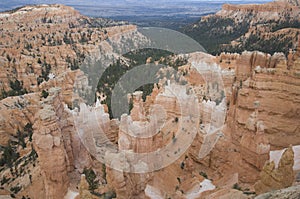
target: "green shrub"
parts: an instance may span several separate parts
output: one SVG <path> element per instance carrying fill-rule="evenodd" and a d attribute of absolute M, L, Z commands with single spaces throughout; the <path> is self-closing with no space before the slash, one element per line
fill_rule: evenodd
<path fill-rule="evenodd" d="M 42 94 L 41 94 L 43 98 L 47 98 L 49 95 L 49 93 L 47 91 L 43 90 L 42 89 Z"/>
<path fill-rule="evenodd" d="M 1 186 L 7 183 L 10 179 L 11 178 L 6 178 L 6 176 L 4 176 L 1 180 Z"/>
<path fill-rule="evenodd" d="M 16 79 L 15 81 L 10 81 L 10 86 L 12 90 L 10 90 L 6 93 L 7 92 L 3 93 L 2 94 L 2 95 L 11 96 L 16 96 L 23 95 L 27 93 L 27 90 L 23 88 L 23 82 L 20 81 Z"/>
<path fill-rule="evenodd" d="M 205 178 L 208 179 L 208 177 L 206 173 L 202 171 L 199 173 L 199 174 Z"/>
<path fill-rule="evenodd" d="M 178 117 L 175 117 L 175 121 L 177 124 L 179 120 Z"/>
<path fill-rule="evenodd" d="M 32 138 L 33 132 L 32 124 L 31 123 L 27 123 L 24 128 L 24 132 L 27 133 L 28 137 L 29 137 L 29 141 L 32 142 Z"/>
<path fill-rule="evenodd" d="M 104 194 L 104 199 L 111 199 L 116 198 L 116 192 L 114 191 L 109 191 Z"/>
<path fill-rule="evenodd" d="M 22 188 L 23 187 L 16 185 L 18 186 L 12 187 L 11 186 L 10 191 L 14 193 L 15 194 L 17 194 Z"/>
<path fill-rule="evenodd" d="M 103 176 L 102 177 L 105 181 L 106 182 L 107 181 L 106 176 L 106 165 L 104 164 L 102 164 L 102 168 Z"/>
<path fill-rule="evenodd" d="M 11 168 L 13 165 L 13 164 L 20 156 L 15 147 L 16 146 L 12 146 L 11 142 L 9 142 L 8 146 L 2 148 L 3 152 L 3 154 L 0 160 L 0 166 L 7 166 Z"/>
<path fill-rule="evenodd" d="M 232 188 L 238 190 L 242 190 L 240 186 L 239 187 L 238 183 L 235 183 Z"/>
<path fill-rule="evenodd" d="M 85 175 L 87 181 L 89 185 L 89 190 L 92 191 L 93 191 L 98 188 L 99 184 L 99 182 L 100 181 L 96 180 L 96 175 L 94 171 L 92 171 L 94 170 L 90 168 L 90 169 L 85 168 L 83 172 Z"/>
<path fill-rule="evenodd" d="M 24 133 L 22 133 L 19 129 L 17 132 L 18 143 L 21 147 L 22 145 L 23 150 L 26 146 Z"/>

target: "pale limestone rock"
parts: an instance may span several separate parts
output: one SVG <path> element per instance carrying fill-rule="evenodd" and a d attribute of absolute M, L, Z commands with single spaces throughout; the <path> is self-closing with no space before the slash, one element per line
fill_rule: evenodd
<path fill-rule="evenodd" d="M 133 109 L 131 111 L 131 117 L 133 121 L 141 121 L 145 120 L 145 115 L 144 111 L 145 112 L 142 103 L 143 105 L 142 93 L 141 91 L 137 91 L 132 94 L 133 98 L 132 97 L 133 103 Z"/>
<path fill-rule="evenodd" d="M 284 149 L 280 150 L 270 151 L 270 161 L 274 161 L 275 165 L 275 166 L 277 169 L 281 158 L 283 154 L 286 149 Z M 297 145 L 292 147 L 294 152 L 294 165 L 293 170 L 296 171 L 300 170 L 300 145 Z"/>
<path fill-rule="evenodd" d="M 35 135 L 36 145 L 40 148 L 44 150 L 51 150 L 54 144 L 53 141 L 53 136 L 52 136 L 48 134 L 46 135 L 39 135 L 41 136 Z"/>
<path fill-rule="evenodd" d="M 289 198 L 287 199 L 299 198 L 300 186 L 298 185 L 299 186 L 295 186 L 284 189 L 278 190 L 276 191 L 272 191 L 264 194 L 262 194 L 258 196 L 254 198 L 256 199 L 274 199 Z"/>
<path fill-rule="evenodd" d="M 59 147 L 61 143 L 61 138 L 59 137 L 55 137 L 57 136 L 53 137 L 53 142 L 55 146 Z"/>
<path fill-rule="evenodd" d="M 256 193 L 260 194 L 263 193 L 273 190 L 285 188 L 291 186 L 294 180 L 294 174 L 293 170 L 294 160 L 294 153 L 292 147 L 289 147 L 284 153 L 280 161 L 277 169 L 275 168 L 275 164 L 274 162 L 270 162 L 265 165 L 260 175 L 260 181 L 258 181 L 255 185 L 255 189 Z"/>
<path fill-rule="evenodd" d="M 165 198 L 163 192 L 162 194 L 161 190 L 158 189 L 149 185 L 147 185 L 145 191 L 146 196 L 150 198 L 151 199 L 163 199 Z"/>

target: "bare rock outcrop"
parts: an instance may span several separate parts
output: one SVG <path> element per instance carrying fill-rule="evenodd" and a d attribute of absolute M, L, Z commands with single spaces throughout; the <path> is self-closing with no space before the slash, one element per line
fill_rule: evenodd
<path fill-rule="evenodd" d="M 287 60 L 284 54 L 282 53 L 276 53 L 272 56 L 269 54 L 264 53 L 255 51 L 256 52 L 247 52 L 247 51 L 242 53 L 240 57 L 237 59 L 237 63 L 236 72 L 237 81 L 244 81 L 248 78 L 252 76 L 253 72 L 253 71 L 257 69 L 256 67 L 263 68 L 274 68 L 279 67 L 281 63 L 285 63 Z M 284 68 L 287 69 L 287 65 L 283 65 Z"/>
<path fill-rule="evenodd" d="M 215 192 L 216 193 L 206 194 L 209 196 L 204 196 L 204 199 L 234 199 L 232 198 L 241 199 L 249 199 L 253 197 L 249 196 L 246 195 L 242 193 L 244 192 L 238 190 L 232 189 L 230 190 L 226 189 L 222 189 Z"/>
<path fill-rule="evenodd" d="M 34 145 L 39 157 L 38 157 L 42 172 L 43 179 L 45 186 L 45 197 L 50 199 L 63 198 L 67 191 L 69 184 L 69 179 L 67 175 L 67 156 L 62 137 L 62 133 L 58 123 L 59 119 L 56 114 L 57 107 L 54 99 L 54 104 L 49 104 L 45 103 L 40 111 L 37 112 L 36 116 L 36 120 L 34 124 L 34 132 L 33 139 Z M 53 93 L 47 98 L 58 98 L 59 100 L 58 92 L 53 91 Z"/>
<path fill-rule="evenodd" d="M 299 185 L 297 186 L 293 186 L 288 188 L 275 191 L 267 192 L 269 193 L 262 194 L 254 198 L 257 199 L 282 199 L 286 198 L 293 199 L 299 198 L 300 194 L 299 196 L 300 191 L 300 187 Z"/>
<path fill-rule="evenodd" d="M 81 176 L 79 187 L 79 195 L 78 199 L 96 199 L 99 197 L 95 197 L 97 196 L 91 194 L 89 190 L 89 185 L 86 179 L 86 177 L 84 174 L 82 175 Z"/>
<path fill-rule="evenodd" d="M 260 175 L 260 181 L 257 182 L 254 187 L 257 194 L 264 193 L 275 189 L 275 190 L 279 189 L 286 188 L 292 185 L 294 180 L 294 174 L 293 170 L 294 160 L 294 153 L 292 147 L 289 147 L 284 153 L 279 163 L 278 168 L 275 168 L 275 166 L 274 162 L 270 162 L 265 165 Z"/>
<path fill-rule="evenodd" d="M 107 168 L 107 177 L 108 183 L 115 191 L 118 198 L 122 199 L 131 198 L 135 199 L 142 198 L 146 198 L 144 190 L 146 189 L 147 182 L 148 183 L 149 182 L 152 176 L 152 174 L 150 173 L 138 174 L 121 172 L 110 168 Z"/>
<path fill-rule="evenodd" d="M 40 107 L 38 104 L 40 99 L 39 93 L 30 94 L 8 98 L 0 101 L 0 108 L 1 112 L 0 117 L 0 145 L 6 146 L 11 137 L 17 135 L 17 129 L 23 129 L 29 123 L 33 124 L 36 111 L 38 111 Z"/>
<path fill-rule="evenodd" d="M 240 153 L 240 160 L 238 161 L 239 179 L 242 182 L 255 183 L 259 178 L 259 174 L 263 167 L 265 162 L 269 160 L 269 150 L 287 148 L 290 144 L 299 146 L 299 133 L 298 116 L 294 113 L 298 112 L 300 105 L 297 99 L 299 95 L 299 76 L 297 70 L 299 66 L 297 62 L 298 58 L 294 57 L 295 61 L 289 68 L 287 60 L 283 54 L 275 54 L 271 56 L 262 53 L 252 52 L 245 52 L 240 56 L 236 70 L 237 81 L 235 83 L 232 92 L 229 109 L 226 122 L 227 126 L 224 133 L 226 135 L 230 135 L 231 141 L 237 148 L 233 147 L 236 152 Z M 277 139 L 284 135 L 286 139 Z M 293 96 L 291 99 L 287 96 Z"/>

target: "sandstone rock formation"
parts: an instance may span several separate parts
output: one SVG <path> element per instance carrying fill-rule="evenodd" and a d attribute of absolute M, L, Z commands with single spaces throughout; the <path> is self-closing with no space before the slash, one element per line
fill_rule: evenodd
<path fill-rule="evenodd" d="M 60 111 L 61 107 L 59 107 L 60 103 L 57 104 L 56 100 L 60 100 L 57 92 L 53 91 L 47 99 L 54 105 L 45 103 L 40 111 L 37 112 L 36 116 L 36 120 L 34 124 L 34 132 L 33 139 L 34 145 L 38 154 L 43 177 L 45 186 L 45 198 L 62 198 L 66 193 L 69 185 L 69 181 L 67 175 L 67 157 L 65 148 L 63 142 L 62 137 L 62 133 L 58 123 L 59 117 L 58 119 L 56 111 Z M 53 101 L 49 98 L 57 98 Z"/>
<path fill-rule="evenodd" d="M 276 189 L 274 190 L 285 188 L 291 186 L 294 180 L 294 174 L 293 170 L 294 160 L 294 153 L 292 147 L 289 147 L 284 153 L 279 163 L 278 168 L 275 168 L 275 163 L 273 162 L 267 163 L 264 167 L 260 175 L 260 181 L 258 181 L 255 185 L 255 190 L 257 194 L 264 193 Z"/>
<path fill-rule="evenodd" d="M 8 36 L 0 38 L 1 52 L 1 57 L 0 61 L 3 66 L 0 77 L 1 97 L 4 98 L 11 95 L 16 95 L 12 91 L 17 88 L 12 88 L 12 84 L 16 81 L 20 82 L 20 87 L 24 90 L 21 94 L 28 92 L 36 92 L 49 89 L 54 86 L 62 88 L 65 101 L 70 106 L 72 106 L 72 100 L 73 86 L 78 81 L 83 81 L 82 72 L 76 70 L 83 67 L 86 56 L 98 56 L 97 59 L 102 58 L 99 51 L 104 51 L 108 55 L 114 46 L 117 49 L 119 47 L 116 43 L 120 40 L 121 36 L 131 35 L 132 39 L 139 41 L 136 26 L 131 25 L 127 25 L 122 22 L 119 23 L 102 19 L 93 19 L 80 15 L 79 12 L 69 7 L 61 5 L 41 5 L 39 6 L 26 6 L 11 12 L 5 12 L 0 14 L 0 21 L 3 33 Z M 105 41 L 109 36 L 111 40 L 111 44 Z M 87 87 L 87 85 L 81 84 L 81 89 Z M 114 52 L 114 56 L 119 56 Z M 88 72 L 93 73 L 90 71 L 83 71 Z"/>
<path fill-rule="evenodd" d="M 269 159 L 268 150 L 278 148 L 287 147 L 291 144 L 298 145 L 299 141 L 298 133 L 298 127 L 294 111 L 298 110 L 299 104 L 294 102 L 294 98 L 299 94 L 294 95 L 294 91 L 298 92 L 299 80 L 295 68 L 299 67 L 296 62 L 288 69 L 286 58 L 282 55 L 276 54 L 271 57 L 266 56 L 262 54 L 254 52 L 255 53 L 243 53 L 239 59 L 240 64 L 237 66 L 236 71 L 237 80 L 230 101 L 229 111 L 227 117 L 227 125 L 230 129 L 232 142 L 241 147 L 240 150 L 242 161 L 239 165 L 239 179 L 242 181 L 255 182 L 258 178 L 258 174 L 265 162 Z M 289 100 L 280 98 L 279 96 L 291 96 L 292 94 L 293 98 Z M 285 139 L 278 140 L 278 136 L 286 134 Z M 291 114 L 291 118 L 286 116 Z M 246 174 L 251 172 L 251 176 Z M 255 135 L 250 132 L 256 132 Z M 283 106 L 276 106 L 280 104 Z M 247 166 L 249 164 L 252 166 Z"/>

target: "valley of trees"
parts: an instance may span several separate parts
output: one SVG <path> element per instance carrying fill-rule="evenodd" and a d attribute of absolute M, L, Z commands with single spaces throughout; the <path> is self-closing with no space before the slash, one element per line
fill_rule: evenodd
<path fill-rule="evenodd" d="M 173 58 L 173 54 L 167 51 L 156 49 L 141 49 L 143 50 L 133 51 L 123 55 L 123 56 L 130 61 L 126 62 L 120 59 L 109 65 L 109 67 L 105 70 L 100 79 L 98 83 L 97 90 L 99 93 L 103 93 L 106 97 L 106 100 L 102 102 L 108 105 L 110 116 L 112 116 L 111 103 L 111 99 L 112 91 L 114 87 L 118 81 L 126 72 L 135 67 L 139 65 L 145 64 L 147 59 L 151 56 L 151 62 L 157 61 L 161 64 L 173 67 L 176 71 L 178 68 L 178 66 L 184 65 L 188 60 L 177 58 L 174 62 Z M 145 100 L 147 96 L 151 94 L 153 88 L 153 84 L 146 84 L 135 90 L 143 91 L 143 100 Z"/>
<path fill-rule="evenodd" d="M 245 34 L 249 31 L 251 20 L 255 17 L 250 13 L 243 18 L 246 18 L 238 23 L 235 22 L 233 18 L 220 17 L 215 15 L 212 15 L 205 20 L 199 20 L 197 23 L 189 25 L 182 30 L 186 34 L 193 38 L 198 42 L 206 49 L 208 53 L 215 55 L 222 53 L 220 52 L 240 53 L 246 50 L 249 51 L 254 51 L 256 50 L 272 54 L 276 52 L 283 52 L 287 55 L 290 49 L 294 47 L 293 42 L 299 33 L 295 36 L 284 33 L 277 33 L 276 31 L 289 28 L 290 29 L 300 29 L 300 19 L 292 19 L 288 14 L 284 15 L 280 21 L 270 20 L 266 21 L 262 21 L 251 26 L 256 28 L 256 32 L 250 32 L 249 36 L 245 38 Z M 232 45 L 231 41 L 238 41 L 239 45 Z M 272 36 L 267 37 L 263 34 L 267 33 Z"/>

